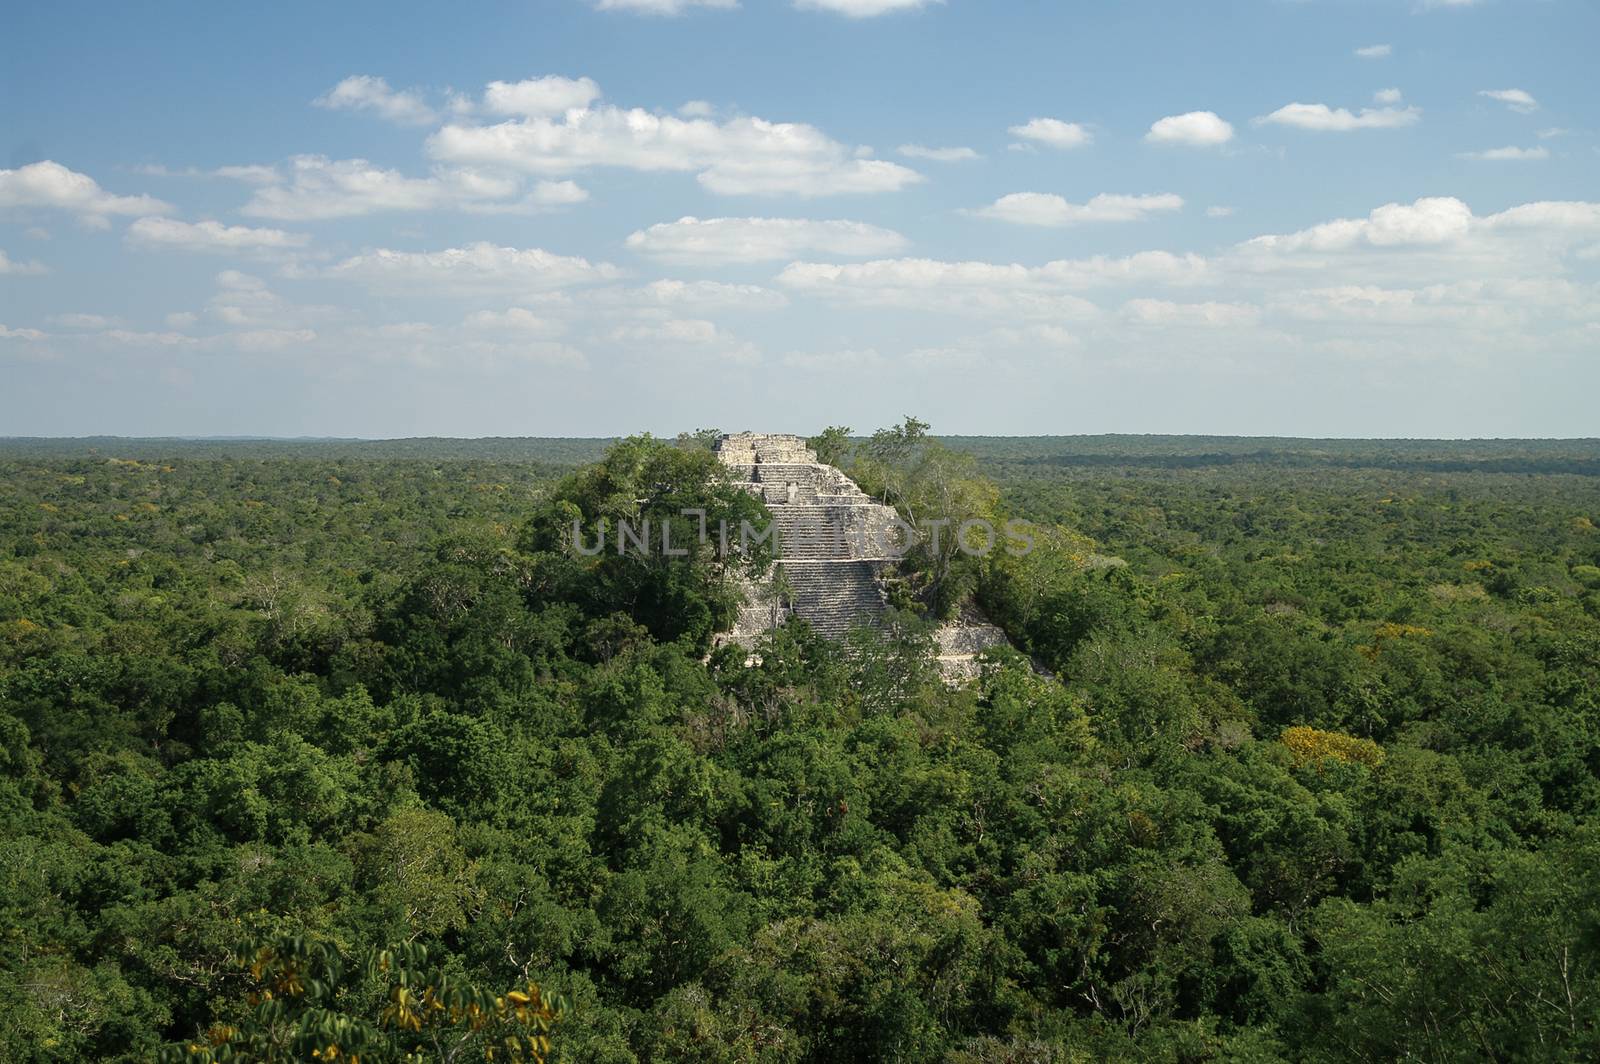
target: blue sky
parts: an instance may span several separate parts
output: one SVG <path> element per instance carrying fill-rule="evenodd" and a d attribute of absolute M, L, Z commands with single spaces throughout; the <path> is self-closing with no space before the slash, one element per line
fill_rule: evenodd
<path fill-rule="evenodd" d="M 979 3 L 974 0 L 549 0 L 522 4 L 16 5 L 6 14 L 0 121 L 0 434 L 599 435 L 708 426 L 806 431 L 837 422 L 868 430 L 915 411 L 941 431 L 981 433 L 1168 432 L 1365 436 L 1595 436 L 1600 378 L 1600 121 L 1593 64 L 1600 9 L 1586 0 L 1256 0 L 1216 3 Z"/>

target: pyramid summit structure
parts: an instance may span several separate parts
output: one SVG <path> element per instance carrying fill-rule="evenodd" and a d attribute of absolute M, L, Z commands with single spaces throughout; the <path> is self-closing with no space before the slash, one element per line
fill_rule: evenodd
<path fill-rule="evenodd" d="M 795 435 L 743 433 L 724 435 L 715 443 L 715 451 L 737 484 L 761 498 L 771 512 L 776 528 L 777 577 L 774 589 L 752 588 L 731 639 L 743 643 L 795 616 L 806 621 L 821 634 L 837 639 L 855 625 L 878 623 L 887 607 L 881 578 L 896 559 L 896 510 L 875 501 L 838 468 L 821 462 L 804 438 Z"/>

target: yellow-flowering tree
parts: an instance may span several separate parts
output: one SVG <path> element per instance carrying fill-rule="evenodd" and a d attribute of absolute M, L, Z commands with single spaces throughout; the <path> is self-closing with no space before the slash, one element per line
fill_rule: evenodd
<path fill-rule="evenodd" d="M 1299 764 L 1317 763 L 1328 757 L 1346 763 L 1361 763 L 1373 768 L 1384 762 L 1384 750 L 1374 741 L 1304 726 L 1286 728 L 1279 739 L 1292 753 Z"/>

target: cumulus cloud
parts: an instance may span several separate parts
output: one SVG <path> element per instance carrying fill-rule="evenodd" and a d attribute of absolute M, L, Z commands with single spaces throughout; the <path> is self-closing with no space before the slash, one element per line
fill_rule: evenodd
<path fill-rule="evenodd" d="M 1512 146 L 1458 154 L 1460 158 L 1484 161 L 1533 161 L 1549 159 L 1550 155 L 1548 148 L 1540 146 L 1525 148 Z"/>
<path fill-rule="evenodd" d="M 1516 88 L 1497 90 L 1480 90 L 1478 95 L 1499 101 L 1507 105 L 1511 109 L 1519 113 L 1530 113 L 1538 110 L 1539 105 L 1536 99 L 1529 93 L 1524 90 Z"/>
<path fill-rule="evenodd" d="M 1215 205 L 1207 208 L 1205 212 L 1207 217 L 1214 218 L 1223 218 L 1231 216 L 1234 212 L 1234 208 L 1227 206 Z"/>
<path fill-rule="evenodd" d="M 129 226 L 126 237 L 130 243 L 147 248 L 165 248 L 194 251 L 236 252 L 241 251 L 286 250 L 305 246 L 309 240 L 308 236 L 271 228 L 254 228 L 243 226 L 228 226 L 212 220 L 190 223 L 167 218 L 148 217 L 137 220 Z"/>
<path fill-rule="evenodd" d="M 976 160 L 981 157 L 979 153 L 970 147 L 959 146 L 953 147 L 931 147 L 915 144 L 905 144 L 897 149 L 899 154 L 905 157 L 940 162 L 952 162 Z"/>
<path fill-rule="evenodd" d="M 414 89 L 399 91 L 393 90 L 384 78 L 367 75 L 354 75 L 344 79 L 326 93 L 312 101 L 315 106 L 333 110 L 348 110 L 369 112 L 387 121 L 405 125 L 427 125 L 437 121 L 437 114 L 424 100 L 420 92 Z"/>
<path fill-rule="evenodd" d="M 898 12 L 916 10 L 934 3 L 942 3 L 944 0 L 794 0 L 796 9 L 824 11 L 852 18 L 870 18 Z"/>
<path fill-rule="evenodd" d="M 36 261 L 17 261 L 10 258 L 4 249 L 0 249 L 0 275 L 24 276 L 29 275 L 41 275 L 49 272 L 47 267 Z"/>
<path fill-rule="evenodd" d="M 616 267 L 578 257 L 561 256 L 538 248 L 518 249 L 482 242 L 430 252 L 409 252 L 380 248 L 349 257 L 321 271 L 323 276 L 354 281 L 377 290 L 427 290 L 457 293 L 488 292 L 526 292 L 555 289 L 614 279 L 618 274 Z"/>
<path fill-rule="evenodd" d="M 412 177 L 376 166 L 364 159 L 333 160 L 321 155 L 301 155 L 289 160 L 287 178 L 257 188 L 241 212 L 247 215 L 281 221 L 309 221 L 358 216 L 391 211 L 417 211 L 450 209 L 482 213 L 530 213 L 586 201 L 589 194 L 572 181 L 542 181 L 525 190 L 520 175 L 464 167 L 442 168 L 428 177 Z"/>
<path fill-rule="evenodd" d="M 1404 96 L 1399 88 L 1385 88 L 1377 91 L 1374 95 L 1374 101 L 1381 105 L 1390 106 L 1400 104 Z"/>
<path fill-rule="evenodd" d="M 1409 205 L 1393 203 L 1377 208 L 1364 219 L 1340 219 L 1290 234 L 1259 236 L 1248 242 L 1246 247 L 1275 251 L 1335 251 L 1362 245 L 1377 247 L 1417 246 L 1442 244 L 1464 236 L 1471 227 L 1473 216 L 1469 207 L 1461 200 L 1450 197 L 1422 198 Z"/>
<path fill-rule="evenodd" d="M 744 115 L 727 120 L 669 115 L 596 103 L 559 114 L 526 114 L 517 119 L 488 125 L 449 123 L 429 138 L 428 152 L 441 163 L 558 177 L 604 166 L 648 172 L 692 172 L 707 191 L 732 195 L 823 195 L 895 191 L 923 179 L 916 171 L 894 163 L 862 157 L 810 125 L 769 121 Z"/>
<path fill-rule="evenodd" d="M 218 273 L 215 279 L 215 291 L 207 305 L 207 314 L 213 320 L 231 328 L 246 328 L 255 330 L 292 328 L 302 326 L 307 315 L 271 290 L 261 277 L 229 268 Z M 321 308 L 314 308 L 311 316 L 317 316 Z"/>
<path fill-rule="evenodd" d="M 469 314 L 463 322 L 464 326 L 472 329 L 540 336 L 554 336 L 564 331 L 564 325 L 560 322 L 540 316 L 533 311 L 523 307 L 510 307 L 503 311 L 482 310 Z"/>
<path fill-rule="evenodd" d="M 1154 213 L 1180 210 L 1185 202 L 1176 194 L 1138 195 L 1099 194 L 1084 204 L 1072 204 L 1059 195 L 1025 192 L 1003 196 L 993 204 L 972 212 L 980 216 L 1022 225 L 1061 227 L 1090 222 L 1119 222 L 1143 220 Z"/>
<path fill-rule="evenodd" d="M 560 76 L 546 76 L 513 83 L 499 81 L 491 82 L 484 91 L 484 107 L 494 114 L 544 117 L 562 114 L 570 110 L 586 108 L 601 96 L 598 84 L 586 77 L 571 79 Z"/>
<path fill-rule="evenodd" d="M 1040 265 L 893 258 L 856 264 L 797 262 L 782 271 L 778 282 L 797 297 L 849 306 L 904 309 L 920 314 L 987 318 L 1001 329 L 1056 328 L 1089 342 L 1080 350 L 1148 352 L 1151 333 L 1166 330 L 1188 338 L 1203 332 L 1230 346 L 1204 349 L 1233 361 L 1252 351 L 1265 358 L 1290 348 L 1345 357 L 1354 353 L 1431 351 L 1442 357 L 1485 356 L 1519 346 L 1578 335 L 1600 320 L 1600 283 L 1572 278 L 1600 234 L 1600 203 L 1537 202 L 1478 217 L 1465 203 L 1447 196 L 1383 205 L 1360 218 L 1337 219 L 1294 232 L 1259 236 L 1205 259 L 1156 251 L 1126 257 L 1061 260 Z M 1028 341 L 1022 347 L 1043 350 L 1039 342 Z"/>
<path fill-rule="evenodd" d="M 792 292 L 841 303 L 875 307 L 894 307 L 932 313 L 977 315 L 1007 318 L 1086 320 L 1097 316 L 1097 306 L 1078 293 L 1102 287 L 1135 284 L 1190 284 L 1203 280 L 1209 267 L 1201 257 L 1156 251 L 1120 258 L 1097 257 L 1054 261 L 1036 267 L 975 261 L 954 262 L 928 259 L 890 259 L 858 264 L 799 262 L 787 266 L 777 281 Z"/>
<path fill-rule="evenodd" d="M 145 195 L 122 196 L 107 192 L 93 179 L 51 160 L 45 160 L 13 169 L 0 169 L 0 210 L 12 208 L 37 208 L 58 209 L 74 213 L 86 221 L 103 223 L 109 215 L 152 215 L 170 213 L 171 205 Z"/>
<path fill-rule="evenodd" d="M 1197 111 L 1179 115 L 1165 117 L 1153 123 L 1145 137 L 1146 142 L 1161 144 L 1176 144 L 1200 147 L 1208 147 L 1224 144 L 1232 140 L 1234 133 L 1232 125 L 1211 111 Z"/>
<path fill-rule="evenodd" d="M 1052 118 L 1034 118 L 1026 123 L 1009 127 L 1009 133 L 1024 140 L 1061 149 L 1068 149 L 1089 145 L 1092 141 L 1092 135 L 1083 125 Z"/>
<path fill-rule="evenodd" d="M 771 218 L 705 218 L 685 217 L 673 222 L 659 223 L 629 235 L 626 243 L 630 249 L 667 261 L 696 265 L 767 261 L 793 258 L 808 251 L 850 257 L 889 254 L 903 249 L 909 242 L 898 232 L 856 221 Z"/>
<path fill-rule="evenodd" d="M 1275 124 L 1315 131 L 1344 132 L 1365 129 L 1389 129 L 1411 126 L 1420 120 L 1421 110 L 1414 107 L 1395 107 L 1363 108 L 1358 113 L 1342 108 L 1334 109 L 1325 104 L 1292 103 L 1254 121 L 1258 124 Z"/>
<path fill-rule="evenodd" d="M 1355 49 L 1354 54 L 1358 57 L 1366 59 L 1379 59 L 1391 57 L 1393 49 L 1390 44 L 1376 44 Z"/>
<path fill-rule="evenodd" d="M 679 16 L 693 9 L 734 9 L 739 7 L 739 0 L 595 0 L 595 9 L 603 11 L 624 11 L 647 15 L 662 16 Z"/>

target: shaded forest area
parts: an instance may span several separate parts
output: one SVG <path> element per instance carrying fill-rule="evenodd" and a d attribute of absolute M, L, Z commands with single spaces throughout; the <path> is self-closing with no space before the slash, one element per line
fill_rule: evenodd
<path fill-rule="evenodd" d="M 665 441 L 0 441 L 0 1054 L 20 1061 L 185 1060 L 920 1061 L 973 1064 L 1127 1061 L 1597 1060 L 1600 1045 L 1600 442 L 1278 441 L 1167 437 L 821 438 L 864 487 L 906 508 L 1034 521 L 1039 545 L 1027 557 L 911 557 L 888 631 L 830 644 L 797 627 L 769 636 L 756 665 L 712 640 L 767 557 L 579 558 L 565 547 L 570 522 L 707 512 L 759 517 L 696 437 Z M 931 619 L 974 598 L 1025 653 L 995 652 L 975 687 L 946 688 L 929 661 Z"/>

